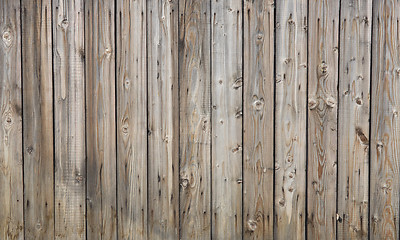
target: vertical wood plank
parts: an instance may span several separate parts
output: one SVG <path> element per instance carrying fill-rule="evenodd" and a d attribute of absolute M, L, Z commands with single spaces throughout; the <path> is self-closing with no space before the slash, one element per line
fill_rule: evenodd
<path fill-rule="evenodd" d="M 244 156 L 243 169 L 243 209 L 244 219 L 243 223 L 244 239 L 273 239 L 273 190 L 274 162 L 273 157 L 274 110 L 274 1 L 270 0 L 266 1 L 260 0 L 254 1 L 246 0 L 244 3 L 244 70 L 244 88 L 243 105 L 244 109 L 243 130 L 243 151 Z M 230 168 L 229 164 L 226 168 Z"/>
<path fill-rule="evenodd" d="M 148 228 L 149 239 L 177 239 L 179 234 L 179 113 L 178 59 L 178 0 L 156 0 L 147 2 L 148 36 L 148 127 L 149 134 L 148 139 L 149 149 L 148 164 Z"/>
<path fill-rule="evenodd" d="M 24 183 L 25 195 L 24 202 L 25 224 L 25 237 L 28 239 L 54 239 L 54 190 L 53 186 L 54 176 L 54 167 L 53 159 L 54 155 L 53 142 L 53 89 L 52 66 L 52 46 L 51 1 L 47 0 L 24 0 L 22 3 L 22 39 L 23 53 L 22 57 L 23 75 L 23 125 L 24 176 Z"/>
<path fill-rule="evenodd" d="M 85 65 L 84 32 L 84 2 L 80 0 L 69 1 L 63 0 L 55 0 L 53 3 L 53 40 L 54 76 L 55 150 L 55 239 L 85 239 L 85 207 L 86 164 L 85 159 L 85 76 L 84 69 Z"/>
<path fill-rule="evenodd" d="M 85 73 L 86 81 L 86 116 L 87 162 L 87 235 L 88 239 L 117 239 L 116 186 L 116 135 L 115 112 L 115 44 L 114 38 L 115 32 L 114 22 L 115 18 L 114 13 L 114 0 L 91 0 L 86 1 L 85 12 L 85 47 L 86 69 Z"/>
<path fill-rule="evenodd" d="M 372 89 L 371 104 L 371 162 L 370 213 L 370 235 L 371 239 L 399 239 L 399 198 L 400 184 L 399 169 L 400 149 L 398 146 L 400 139 L 399 133 L 400 123 L 398 113 L 400 106 L 400 100 L 399 93 L 400 85 L 399 81 L 400 75 L 400 52 L 398 47 L 400 43 L 400 23 L 399 14 L 400 2 L 392 0 L 373 1 L 373 24 L 372 57 L 372 78 L 371 85 Z"/>
<path fill-rule="evenodd" d="M 308 109 L 308 182 L 308 200 L 307 233 L 309 238 L 314 239 L 332 239 L 336 238 L 336 194 L 337 172 L 337 95 L 338 73 L 338 61 L 339 1 L 309 0 L 308 55 Z"/>
<path fill-rule="evenodd" d="M 278 239 L 305 239 L 306 171 L 306 139 L 307 133 L 306 129 L 307 121 L 307 0 L 295 1 L 277 1 L 276 26 L 276 95 L 275 154 L 276 158 L 275 163 L 275 237 Z"/>
<path fill-rule="evenodd" d="M 0 34 L 1 38 L 0 45 L 0 112 L 1 116 L 0 139 L 1 139 L 0 150 L 0 239 L 24 239 L 23 201 L 23 181 L 22 148 L 22 133 L 21 66 L 21 54 L 20 1 L 6 0 L 0 0 Z"/>
<path fill-rule="evenodd" d="M 211 107 L 210 58 L 210 1 L 206 0 L 181 0 L 179 7 L 180 14 L 179 29 L 179 53 L 180 107 L 180 183 L 181 187 L 180 194 L 180 211 L 181 239 L 209 239 L 211 235 L 210 217 L 211 183 L 210 163 L 211 153 Z"/>
<path fill-rule="evenodd" d="M 146 33 L 146 0 L 137 1 L 127 0 L 117 1 L 117 119 L 117 150 L 118 214 L 118 239 L 147 239 L 147 73 L 146 44 L 147 40 Z"/>
<path fill-rule="evenodd" d="M 338 239 L 364 239 L 368 237 L 368 217 L 369 151 L 369 102 L 370 94 L 369 90 L 370 82 L 370 65 L 372 17 L 372 0 L 367 0 L 363 1 L 357 0 L 341 0 L 340 38 L 339 93 L 338 166 Z"/>
<path fill-rule="evenodd" d="M 243 83 L 242 68 L 242 1 L 238 0 L 229 0 L 225 1 L 211 0 L 212 24 L 212 32 L 211 36 L 212 48 L 212 139 L 212 226 L 212 238 L 217 239 L 238 239 L 242 238 L 242 87 Z"/>

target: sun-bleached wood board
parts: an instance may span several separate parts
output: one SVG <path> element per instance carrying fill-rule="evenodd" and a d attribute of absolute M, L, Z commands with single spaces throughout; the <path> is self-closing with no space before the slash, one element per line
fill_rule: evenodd
<path fill-rule="evenodd" d="M 273 192 L 274 161 L 273 157 L 274 111 L 274 1 L 270 0 L 266 1 L 262 0 L 251 1 L 244 1 L 243 25 L 244 29 L 243 70 L 244 81 L 243 92 L 243 110 L 244 114 L 243 125 L 243 218 L 243 234 L 245 239 L 273 239 L 273 201 L 274 197 Z"/>
<path fill-rule="evenodd" d="M 8 0 L 0 0 L 0 84 L 0 114 L 1 118 L 0 135 L 0 218 L 0 239 L 24 239 L 23 201 L 23 175 L 22 142 L 22 119 L 21 64 L 21 56 L 20 1 Z"/>
<path fill-rule="evenodd" d="M 146 1 L 142 0 L 136 1 L 125 0 L 121 1 L 117 1 L 117 56 L 117 86 L 117 173 L 118 191 L 117 195 L 118 209 L 118 238 L 123 239 L 147 239 L 147 101 L 146 44 L 147 40 L 146 33 Z"/>
<path fill-rule="evenodd" d="M 178 71 L 178 0 L 156 0 L 147 2 L 147 43 L 148 55 L 147 59 L 148 67 L 148 235 L 148 239 L 178 239 L 179 233 L 179 94 Z"/>
<path fill-rule="evenodd" d="M 400 2 L 393 0 L 373 1 L 372 65 L 371 92 L 371 143 L 370 172 L 370 239 L 399 239 L 399 201 L 400 181 L 399 172 L 400 150 L 399 146 L 400 138 L 399 134 L 400 126 L 400 121 L 398 112 L 400 108 L 400 98 L 399 94 L 400 84 L 400 52 L 399 48 L 400 40 L 400 14 L 398 10 L 400 7 Z"/>
<path fill-rule="evenodd" d="M 55 0 L 53 3 L 53 44 L 54 84 L 54 111 L 55 173 L 55 239 L 86 239 L 86 233 L 85 224 L 86 194 L 85 190 L 86 180 L 85 131 L 85 81 L 84 14 L 84 0 L 78 0 L 70 1 L 64 0 Z"/>
<path fill-rule="evenodd" d="M 243 83 L 242 68 L 242 0 L 227 0 L 225 1 L 211 0 L 211 39 L 212 75 L 211 79 L 212 85 L 212 172 L 212 239 L 242 239 L 242 234 L 242 114 L 242 87 Z"/>
<path fill-rule="evenodd" d="M 368 210 L 369 158 L 369 130 L 370 70 L 371 48 L 372 10 L 372 0 L 341 0 L 340 38 L 339 85 L 338 147 L 338 227 L 337 231 L 338 235 L 338 239 L 366 239 L 368 236 Z"/>
<path fill-rule="evenodd" d="M 52 31 L 51 0 L 21 0 L 22 8 L 22 49 L 23 83 L 23 141 L 24 163 L 24 190 L 25 238 L 30 239 L 54 239 L 54 172 L 53 125 L 53 110 L 52 45 Z"/>
<path fill-rule="evenodd" d="M 211 175 L 210 171 L 211 145 L 211 111 L 210 52 L 210 2 L 207 0 L 181 0 L 179 3 L 179 69 L 180 113 L 180 225 L 182 226 L 180 236 L 181 239 L 210 239 L 211 231 L 210 207 L 211 193 Z"/>
<path fill-rule="evenodd" d="M 339 1 L 313 0 L 309 0 L 308 33 L 308 143 L 307 188 L 307 237 L 313 239 L 336 239 L 336 195 L 337 173 L 337 101 L 338 71 L 338 58 L 339 50 L 338 46 L 339 18 Z"/>
<path fill-rule="evenodd" d="M 275 123 L 275 199 L 274 203 L 275 211 L 275 238 L 280 239 L 305 239 L 306 199 L 306 169 L 307 101 L 307 0 L 301 0 L 297 1 L 285 0 L 276 3 L 276 107 L 275 118 L 277 119 Z"/>
<path fill-rule="evenodd" d="M 87 239 L 117 239 L 116 179 L 117 177 L 116 166 L 116 155 L 115 86 L 115 29 L 114 0 L 87 0 L 85 7 L 85 46 L 87 46 L 85 55 L 86 98 L 86 113 L 87 171 L 87 195 L 86 199 L 87 207 L 86 213 L 87 219 Z"/>

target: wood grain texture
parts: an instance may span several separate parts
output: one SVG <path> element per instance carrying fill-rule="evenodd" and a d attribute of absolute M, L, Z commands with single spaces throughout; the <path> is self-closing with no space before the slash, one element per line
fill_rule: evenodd
<path fill-rule="evenodd" d="M 371 239 L 399 239 L 399 199 L 400 185 L 399 168 L 400 150 L 399 146 L 400 136 L 399 137 L 400 123 L 398 113 L 400 106 L 400 98 L 398 92 L 400 88 L 399 77 L 400 79 L 400 71 L 399 67 L 400 53 L 399 47 L 400 41 L 400 16 L 399 12 L 400 2 L 393 0 L 373 1 L 373 31 L 372 50 L 371 109 L 372 113 L 371 126 L 371 172 L 370 189 L 371 193 L 370 206 L 370 235 Z"/>
<path fill-rule="evenodd" d="M 148 186 L 148 239 L 178 239 L 179 233 L 179 110 L 178 53 L 178 0 L 156 0 L 147 2 L 147 9 L 148 83 Z"/>
<path fill-rule="evenodd" d="M 91 46 L 86 49 L 85 57 L 86 61 L 85 69 L 86 85 L 86 113 L 87 171 L 87 195 L 86 199 L 87 207 L 87 239 L 117 239 L 116 178 L 117 178 L 116 165 L 116 155 L 115 86 L 115 29 L 114 0 L 87 0 L 85 7 L 85 46 Z"/>
<path fill-rule="evenodd" d="M 277 1 L 276 12 L 276 77 L 275 154 L 275 237 L 278 239 L 305 239 L 306 197 L 306 140 L 307 132 L 306 128 L 307 122 L 307 7 L 307 1 L 303 0 L 296 1 L 288 0 L 290 1 Z"/>
<path fill-rule="evenodd" d="M 54 73 L 54 99 L 55 165 L 55 239 L 85 239 L 86 234 L 85 221 L 86 206 L 85 201 L 86 196 L 85 191 L 86 180 L 85 111 L 85 71 L 84 24 L 84 2 L 80 0 L 69 1 L 63 0 L 54 0 L 53 5 L 53 51 Z"/>
<path fill-rule="evenodd" d="M 20 1 L 6 0 L 0 0 L 0 84 L 0 112 L 1 116 L 0 137 L 0 220 L 0 239 L 24 239 L 23 201 L 23 181 L 22 136 L 22 119 L 21 64 L 21 40 Z"/>
<path fill-rule="evenodd" d="M 339 87 L 338 146 L 338 223 L 338 239 L 366 239 L 368 236 L 368 213 L 369 155 L 369 104 L 370 94 L 369 90 L 370 84 L 371 36 L 372 22 L 372 0 L 361 1 L 357 0 L 341 0 L 340 41 Z"/>
<path fill-rule="evenodd" d="M 336 239 L 336 192 L 337 170 L 337 110 L 338 60 L 339 1 L 315 0 L 309 0 L 308 51 L 308 163 L 307 175 L 308 195 L 307 206 L 308 204 L 307 223 L 307 237 L 314 239 Z"/>
<path fill-rule="evenodd" d="M 54 239 L 54 172 L 53 125 L 53 95 L 52 60 L 52 34 L 51 1 L 47 0 L 24 0 L 22 3 L 22 42 L 23 52 L 22 56 L 23 74 L 23 129 L 24 173 L 24 191 L 25 239 Z"/>
<path fill-rule="evenodd" d="M 212 21 L 211 19 L 212 69 L 212 75 L 211 79 L 212 83 L 212 239 L 242 239 L 242 234 L 242 125 L 242 87 L 243 83 L 242 66 L 242 2 L 239 0 L 230 0 L 224 1 L 212 0 L 211 5 Z"/>
<path fill-rule="evenodd" d="M 181 231 L 180 239 L 210 239 L 211 233 L 210 205 L 211 197 L 211 175 L 210 171 L 211 163 L 211 104 L 210 59 L 210 2 L 205 0 L 184 0 L 179 2 L 180 19 L 179 20 L 179 50 L 180 122 L 180 220 Z"/>
<path fill-rule="evenodd" d="M 146 0 L 137 1 L 126 0 L 117 2 L 117 113 L 117 160 L 118 204 L 118 237 L 121 239 L 147 239 L 147 89 L 147 73 L 146 44 L 147 40 L 146 33 Z"/>
<path fill-rule="evenodd" d="M 243 152 L 244 156 L 243 169 L 243 234 L 245 239 L 273 239 L 273 210 L 274 158 L 273 154 L 274 144 L 273 140 L 274 136 L 274 44 L 274 1 L 271 0 L 267 1 L 260 0 L 254 1 L 246 0 L 244 3 L 244 30 L 244 37 L 243 66 L 244 84 L 243 109 L 244 113 L 243 126 Z"/>

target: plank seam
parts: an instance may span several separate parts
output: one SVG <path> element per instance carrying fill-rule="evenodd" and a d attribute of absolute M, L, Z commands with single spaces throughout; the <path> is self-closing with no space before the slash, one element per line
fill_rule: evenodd
<path fill-rule="evenodd" d="M 306 154 L 305 169 L 305 202 L 304 200 L 305 208 L 305 239 L 307 240 L 308 238 L 308 232 L 307 234 L 308 224 L 308 161 L 309 163 L 308 157 L 309 153 L 308 152 L 308 144 L 309 136 L 308 138 L 309 126 L 309 112 L 308 108 L 309 92 L 309 87 L 308 89 L 309 81 L 309 53 L 308 49 L 309 43 L 309 3 L 307 0 L 307 20 L 306 24 L 307 28 L 306 39 L 306 63 L 307 61 L 306 66 L 307 66 L 306 71 L 306 117 L 305 125 L 306 129 L 305 150 Z"/>
<path fill-rule="evenodd" d="M 21 34 L 20 39 L 20 47 L 21 51 L 20 58 L 21 75 L 20 79 L 21 83 L 21 87 L 20 91 L 21 97 L 21 118 L 22 122 L 20 123 L 22 124 L 21 129 L 21 143 L 22 171 L 22 181 L 23 189 L 22 202 L 23 210 L 22 208 L 23 224 L 23 228 L 22 232 L 24 240 L 25 239 L 25 235 L 26 229 L 25 224 L 26 220 L 25 211 L 25 180 L 24 175 L 25 169 L 24 162 L 25 158 L 24 149 L 24 126 L 23 122 L 24 116 L 24 105 L 23 86 L 24 85 L 23 78 L 23 40 L 22 36 L 23 32 L 22 5 L 22 1 L 24 0 L 20 0 L 19 3 L 19 10 L 20 14 L 19 18 L 20 22 L 20 29 L 19 33 Z"/>
<path fill-rule="evenodd" d="M 339 203 L 339 171 L 339 126 L 340 116 L 339 118 L 340 110 L 339 112 L 340 106 L 340 97 L 339 93 L 340 79 L 340 64 L 341 50 L 340 52 L 341 46 L 340 48 L 341 42 L 341 25 L 342 13 L 341 9 L 342 5 L 342 1 L 340 0 L 339 1 L 339 8 L 338 35 L 338 56 L 337 60 L 338 64 L 337 69 L 338 74 L 337 75 L 337 97 L 338 105 L 336 111 L 336 120 L 337 118 L 336 127 L 336 131 L 337 129 L 336 136 L 336 189 L 336 212 L 335 228 L 336 239 L 338 239 L 338 224 L 337 217 L 339 213 L 338 209 Z"/>
<path fill-rule="evenodd" d="M 273 177 L 272 175 L 273 181 L 272 187 L 273 189 L 273 197 L 272 206 L 273 204 L 272 210 L 273 208 L 272 217 L 273 221 L 272 232 L 272 236 L 275 237 L 275 225 L 276 207 L 274 203 L 275 203 L 275 194 L 276 190 L 275 185 L 276 180 L 275 177 L 275 168 L 276 158 L 275 160 L 276 154 L 276 138 L 275 134 L 276 130 L 275 131 L 276 121 L 276 69 L 276 61 L 277 59 L 276 48 L 276 4 L 277 3 L 273 2 L 273 12 L 274 16 L 273 33 L 273 50 L 274 54 L 273 61 L 273 89 L 274 87 L 273 94 L 273 117 L 272 115 L 273 121 L 273 127 L 272 131 L 273 141 Z"/>
<path fill-rule="evenodd" d="M 114 0 L 114 53 L 115 51 L 114 60 L 114 69 L 115 99 L 114 98 L 115 106 L 115 113 L 114 111 L 115 117 L 115 144 L 116 150 L 115 154 L 116 158 L 115 157 L 116 165 L 115 163 L 116 173 L 116 179 L 115 177 L 116 185 L 116 197 L 115 201 L 116 207 L 116 239 L 118 240 L 119 238 L 119 224 L 118 219 L 119 221 L 118 192 L 118 63 L 118 53 L 117 48 L 118 26 L 117 17 L 118 13 L 117 0 Z"/>

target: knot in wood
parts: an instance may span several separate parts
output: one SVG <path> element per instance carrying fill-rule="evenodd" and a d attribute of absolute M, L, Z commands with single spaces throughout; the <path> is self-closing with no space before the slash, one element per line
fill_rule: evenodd
<path fill-rule="evenodd" d="M 400 76 L 400 68 L 398 68 L 395 70 L 397 75 Z"/>
<path fill-rule="evenodd" d="M 236 79 L 233 85 L 233 87 L 235 90 L 241 87 L 242 87 L 243 81 L 242 82 L 242 77 L 240 77 Z"/>
<path fill-rule="evenodd" d="M 125 89 L 129 89 L 130 85 L 130 79 L 126 78 L 124 82 L 124 85 Z"/>
<path fill-rule="evenodd" d="M 360 97 L 356 97 L 355 101 L 357 105 L 362 105 L 362 99 Z"/>
<path fill-rule="evenodd" d="M 33 147 L 31 146 L 30 145 L 27 149 L 27 153 L 30 154 L 32 154 L 33 150 Z"/>
<path fill-rule="evenodd" d="M 264 99 L 262 98 L 258 99 L 257 99 L 253 102 L 252 106 L 253 105 L 254 110 L 259 111 L 261 111 L 263 109 L 264 105 Z"/>
<path fill-rule="evenodd" d="M 232 149 L 233 154 L 234 153 L 238 153 L 237 152 L 242 150 L 242 149 L 241 145 L 237 145 L 236 147 Z"/>
<path fill-rule="evenodd" d="M 186 178 L 181 178 L 181 183 L 180 184 L 183 189 L 184 189 L 188 186 L 189 182 L 190 181 Z"/>
<path fill-rule="evenodd" d="M 67 29 L 69 25 L 69 21 L 67 19 L 63 19 L 58 25 L 63 31 L 67 31 L 65 30 Z"/>
<path fill-rule="evenodd" d="M 313 98 L 310 98 L 308 101 L 308 106 L 310 110 L 312 110 L 316 108 L 318 104 L 317 105 L 317 101 Z"/>
<path fill-rule="evenodd" d="M 323 61 L 322 60 L 321 64 L 318 65 L 318 76 L 323 76 L 327 75 L 327 69 L 328 65 Z"/>
<path fill-rule="evenodd" d="M 5 30 L 7 31 L 4 31 L 2 35 L 2 39 L 6 47 L 8 48 L 12 45 L 13 39 L 13 38 L 12 34 L 10 30 Z"/>
<path fill-rule="evenodd" d="M 78 182 L 82 182 L 83 180 L 83 176 L 82 175 L 78 175 L 77 174 L 76 179 Z"/>
<path fill-rule="evenodd" d="M 248 230 L 252 232 L 254 232 L 256 230 L 257 226 L 257 222 L 253 220 L 248 220 L 248 225 L 247 223 L 248 227 Z"/>
<path fill-rule="evenodd" d="M 112 51 L 110 47 L 108 47 L 106 48 L 104 53 L 107 59 L 109 59 L 111 57 Z"/>
<path fill-rule="evenodd" d="M 331 108 L 335 107 L 336 103 L 335 99 L 334 98 L 329 96 L 330 97 L 327 97 L 325 102 L 327 106 Z"/>

